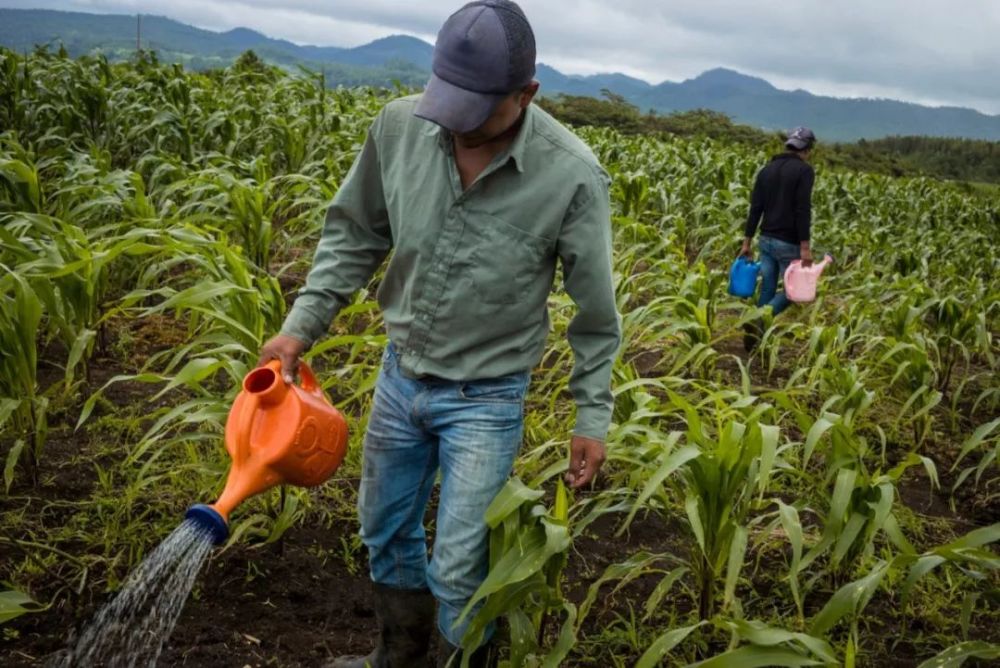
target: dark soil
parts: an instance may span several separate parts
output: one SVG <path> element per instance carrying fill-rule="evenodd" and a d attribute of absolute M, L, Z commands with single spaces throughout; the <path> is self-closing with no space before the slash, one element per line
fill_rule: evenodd
<path fill-rule="evenodd" d="M 287 533 L 282 551 L 241 547 L 214 556 L 203 571 L 159 663 L 165 666 L 243 666 L 247 665 L 314 666 L 339 653 L 367 651 L 374 626 L 366 576 L 350 574 L 344 562 L 328 553 L 339 548 L 340 538 L 353 532 L 355 527 L 345 526 L 328 529 L 303 527 Z M 46 656 L 63 648 L 68 631 L 86 622 L 95 608 L 76 613 L 64 608 L 19 618 L 11 626 L 20 633 L 20 639 L 0 650 L 0 663 L 6 666 L 36 666 Z"/>

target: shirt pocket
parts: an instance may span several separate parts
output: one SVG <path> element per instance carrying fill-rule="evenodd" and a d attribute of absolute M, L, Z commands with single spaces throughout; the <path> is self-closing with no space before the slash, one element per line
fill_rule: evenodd
<path fill-rule="evenodd" d="M 549 240 L 534 235 L 489 214 L 475 212 L 470 214 L 470 220 L 466 227 L 473 230 L 472 236 L 474 247 L 472 254 L 471 277 L 478 297 L 487 304 L 515 304 L 524 300 L 529 288 L 542 275 L 545 264 L 544 260 L 552 244 Z"/>

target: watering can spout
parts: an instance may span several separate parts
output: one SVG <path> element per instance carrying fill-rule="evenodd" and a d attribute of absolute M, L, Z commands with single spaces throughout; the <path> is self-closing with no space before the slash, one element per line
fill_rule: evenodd
<path fill-rule="evenodd" d="M 345 418 L 327 399 L 308 365 L 300 362 L 301 385 L 287 384 L 282 377 L 280 363 L 275 360 L 248 373 L 230 411 L 225 428 L 225 445 L 232 462 L 223 491 L 216 503 L 210 505 L 196 504 L 184 516 L 209 532 L 216 545 L 228 539 L 228 516 L 236 506 L 249 497 L 281 484 L 311 487 L 325 482 L 341 464 L 346 453 L 348 432 Z"/>
<path fill-rule="evenodd" d="M 228 539 L 229 533 L 229 529 L 227 520 L 211 506 L 203 504 L 195 504 L 188 509 L 185 514 L 185 520 L 191 521 L 210 536 L 214 545 L 222 545 Z"/>

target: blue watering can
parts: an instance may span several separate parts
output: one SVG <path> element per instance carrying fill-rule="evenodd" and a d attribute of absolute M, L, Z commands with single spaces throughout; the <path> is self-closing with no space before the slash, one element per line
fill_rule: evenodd
<path fill-rule="evenodd" d="M 760 271 L 760 263 L 752 261 L 741 255 L 733 263 L 730 272 L 730 281 L 728 291 L 731 295 L 744 298 L 752 296 L 755 293 L 757 277 Z"/>

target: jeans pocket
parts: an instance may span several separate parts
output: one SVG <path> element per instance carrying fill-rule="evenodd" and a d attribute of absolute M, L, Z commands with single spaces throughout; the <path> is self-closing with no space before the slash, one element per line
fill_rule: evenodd
<path fill-rule="evenodd" d="M 462 383 L 459 388 L 459 393 L 463 399 L 476 402 L 487 403 L 519 404 L 523 402 L 526 390 L 526 380 L 518 374 L 499 378 L 474 381 Z"/>

